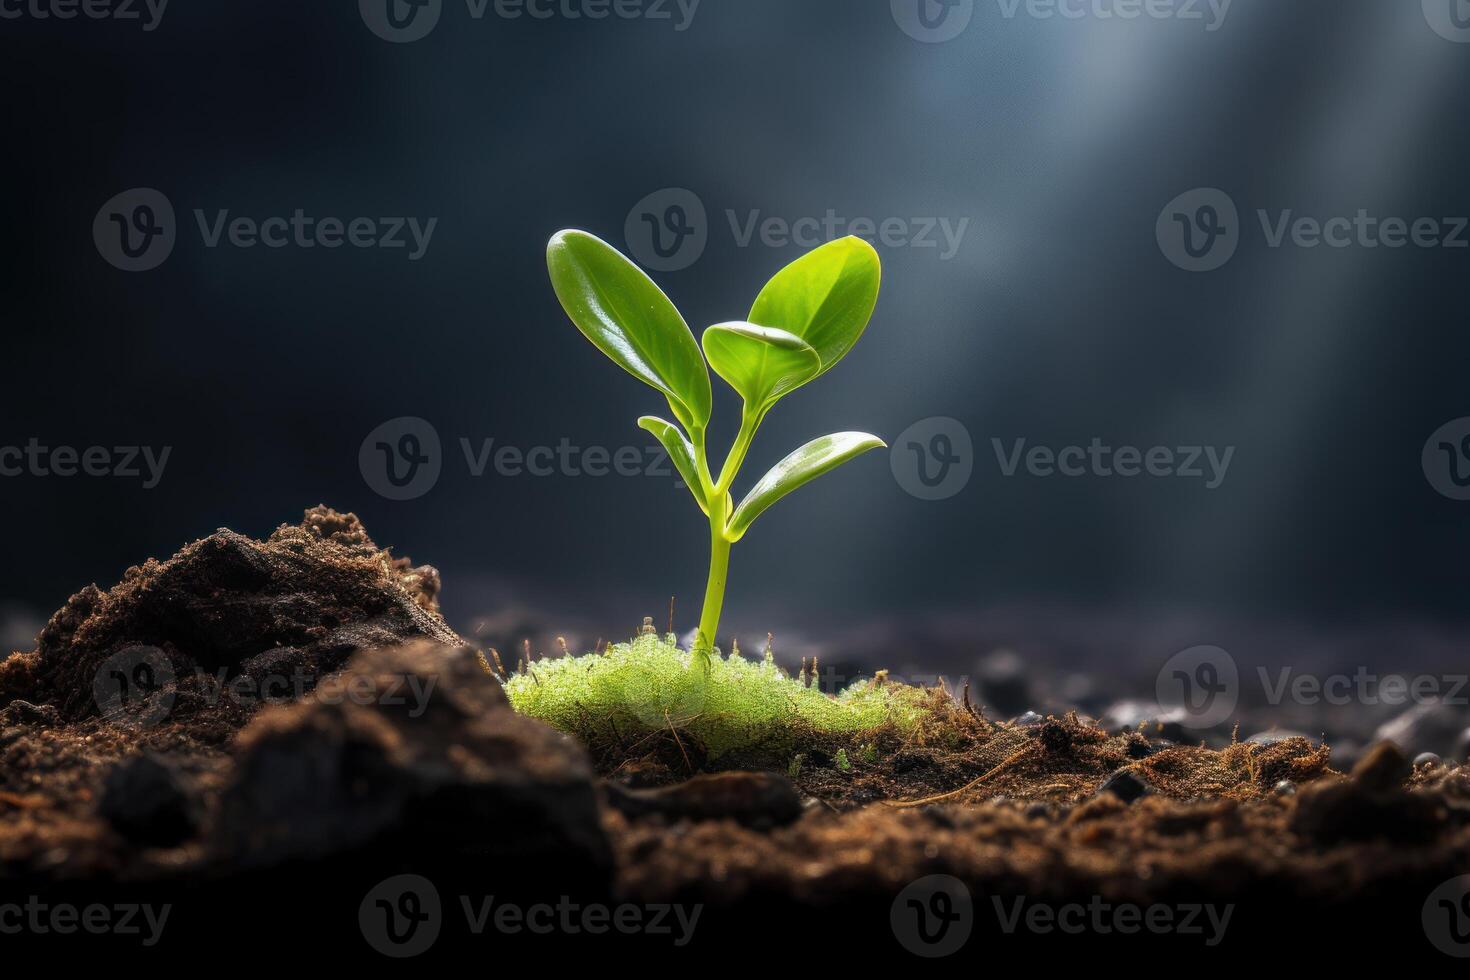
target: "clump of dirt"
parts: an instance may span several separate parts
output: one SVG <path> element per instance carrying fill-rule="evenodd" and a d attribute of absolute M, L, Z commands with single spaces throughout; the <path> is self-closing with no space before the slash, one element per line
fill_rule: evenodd
<path fill-rule="evenodd" d="M 97 675 L 111 661 L 122 656 L 125 667 L 146 666 L 156 685 L 167 686 L 172 721 L 237 707 L 244 698 L 215 698 L 222 683 L 243 675 L 263 684 L 270 677 L 295 694 L 341 666 L 355 650 L 424 637 L 451 644 L 461 642 L 438 613 L 439 574 L 432 566 L 417 566 L 375 545 L 356 516 L 319 506 L 308 511 L 299 525 L 283 525 L 263 543 L 224 528 L 187 546 L 169 560 L 152 560 L 127 570 L 120 583 L 106 593 L 93 584 L 72 596 L 41 631 L 35 651 L 17 654 L 0 663 L 0 705 L 17 699 L 55 706 L 65 720 L 76 721 L 98 715 Z"/>

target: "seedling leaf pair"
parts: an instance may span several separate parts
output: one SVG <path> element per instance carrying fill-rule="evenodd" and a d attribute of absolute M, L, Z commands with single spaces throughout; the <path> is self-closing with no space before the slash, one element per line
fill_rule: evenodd
<path fill-rule="evenodd" d="M 747 320 L 717 324 L 704 331 L 701 348 L 673 303 L 645 273 L 610 245 L 582 231 L 563 231 L 548 245 L 548 268 L 561 305 L 581 332 L 619 366 L 664 394 L 678 424 L 651 415 L 637 423 L 660 440 L 702 512 L 709 518 L 711 533 L 710 577 L 696 647 L 707 665 L 719 623 L 730 547 L 774 502 L 848 460 L 886 444 L 867 433 L 837 433 L 811 441 L 782 460 L 759 481 L 737 508 L 730 490 L 761 422 L 777 401 L 826 372 L 858 342 L 875 308 L 881 277 L 879 258 L 871 246 L 857 238 L 846 238 L 818 248 L 784 268 L 760 291 Z M 739 394 L 744 402 L 740 432 L 717 478 L 708 464 L 705 436 L 711 412 L 710 367 Z"/>

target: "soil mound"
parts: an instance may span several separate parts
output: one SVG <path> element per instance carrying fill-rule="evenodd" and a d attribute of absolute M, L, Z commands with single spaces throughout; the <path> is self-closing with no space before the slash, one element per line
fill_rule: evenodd
<path fill-rule="evenodd" d="M 105 592 L 92 584 L 71 597 L 42 630 L 35 651 L 17 654 L 0 663 L 0 706 L 16 699 L 57 708 L 63 719 L 75 721 L 103 713 L 141 688 L 150 696 L 149 711 L 167 699 L 169 716 L 176 721 L 216 708 L 227 710 L 254 699 L 244 684 L 245 697 L 219 698 L 218 687 L 243 675 L 255 682 L 263 699 L 268 678 L 279 691 L 298 694 L 341 666 L 355 650 L 400 643 L 421 637 L 452 645 L 463 642 L 438 614 L 439 574 L 432 566 L 417 566 L 376 546 L 356 516 L 320 506 L 308 510 L 299 525 L 283 525 L 263 543 L 224 528 L 187 546 L 171 558 L 130 568 L 117 586 Z"/>

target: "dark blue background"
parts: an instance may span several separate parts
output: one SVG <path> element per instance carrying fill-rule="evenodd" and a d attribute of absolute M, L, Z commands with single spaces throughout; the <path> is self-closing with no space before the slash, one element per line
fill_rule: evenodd
<path fill-rule="evenodd" d="M 1215 623 L 1266 620 L 1337 632 L 1372 622 L 1451 630 L 1461 622 L 1470 506 L 1436 495 L 1419 467 L 1422 443 L 1443 422 L 1469 413 L 1466 250 L 1268 249 L 1254 210 L 1439 217 L 1470 213 L 1465 98 L 1470 48 L 1435 35 L 1415 0 L 1237 0 L 1218 32 L 1193 22 L 1005 19 L 994 0 L 979 0 L 970 29 L 948 44 L 920 44 L 898 29 L 885 0 L 704 0 L 686 32 L 666 22 L 473 19 L 453 0 L 429 38 L 397 46 L 371 34 L 352 3 L 173 4 L 155 32 L 116 22 L 0 20 L 5 331 L 0 444 L 170 444 L 173 458 L 157 490 L 109 479 L 0 479 L 7 547 L 0 596 L 46 612 L 88 580 L 110 585 L 127 566 L 224 525 L 259 535 L 320 501 L 360 513 L 378 540 L 442 568 L 456 626 L 521 605 L 594 633 L 617 633 L 676 594 L 689 621 L 702 591 L 707 533 L 694 506 L 668 481 L 469 477 L 456 448 L 460 436 L 515 444 L 644 445 L 635 417 L 665 408 L 657 395 L 611 367 L 564 319 L 545 280 L 543 243 L 559 227 L 582 226 L 620 244 L 629 208 L 660 187 L 689 187 L 710 208 L 710 248 L 691 269 L 655 275 L 696 327 L 743 316 L 761 282 L 800 249 L 737 248 L 724 213 L 970 218 L 959 255 L 884 247 L 885 289 L 869 334 L 839 368 L 779 407 L 757 441 L 750 478 L 805 438 L 844 428 L 891 436 L 928 415 L 960 418 L 977 442 L 976 477 L 959 497 L 927 504 L 904 493 L 876 453 L 782 503 L 736 548 L 728 621 L 756 633 L 858 622 L 908 623 L 942 613 L 983 623 L 988 609 L 1121 610 L 1147 624 L 1186 612 Z M 1115 444 L 1237 446 L 1227 481 L 1213 492 L 1192 481 L 1000 478 L 989 439 L 1084 445 L 1095 435 Z M 428 255 L 413 263 L 401 251 L 203 248 L 190 211 L 440 218 Z M 1246 241 L 1223 270 L 1191 275 L 1165 261 L 1153 233 L 1162 206 L 1201 185 L 1228 190 L 1247 221 Z M 358 470 L 358 447 L 371 428 L 401 414 L 430 419 L 446 442 L 445 476 L 423 499 L 395 504 L 372 493 Z M 184 225 L 172 258 L 151 273 L 120 273 L 99 258 L 90 224 L 104 200 L 138 185 L 165 191 Z"/>

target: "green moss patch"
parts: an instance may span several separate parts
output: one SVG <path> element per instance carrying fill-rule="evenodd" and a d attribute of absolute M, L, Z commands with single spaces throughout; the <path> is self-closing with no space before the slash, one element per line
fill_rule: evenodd
<path fill-rule="evenodd" d="M 640 736 L 669 731 L 693 736 L 712 759 L 734 750 L 758 748 L 781 749 L 814 737 L 863 735 L 883 731 L 910 731 L 922 725 L 932 712 L 931 691 L 861 680 L 832 697 L 788 675 L 768 657 L 760 662 L 714 652 L 707 672 L 692 665 L 690 651 L 679 649 L 672 638 L 646 634 L 626 644 L 613 644 L 602 653 L 537 661 L 508 679 L 506 689 L 514 709 L 597 746 L 612 740 L 624 745 Z"/>

